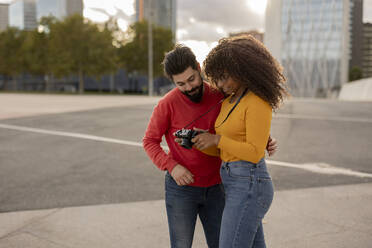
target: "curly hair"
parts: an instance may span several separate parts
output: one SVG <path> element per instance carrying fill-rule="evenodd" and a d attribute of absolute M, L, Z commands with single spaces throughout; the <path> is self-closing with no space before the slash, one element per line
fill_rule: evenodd
<path fill-rule="evenodd" d="M 214 86 L 217 86 L 217 81 L 230 76 L 234 80 L 243 85 L 249 90 L 270 104 L 274 110 L 278 108 L 284 97 L 289 95 L 285 84 L 286 80 L 283 74 L 283 70 L 281 66 L 270 53 L 262 43 L 250 35 L 242 35 L 229 38 L 220 39 L 218 45 L 209 52 L 203 64 L 205 74 Z"/>

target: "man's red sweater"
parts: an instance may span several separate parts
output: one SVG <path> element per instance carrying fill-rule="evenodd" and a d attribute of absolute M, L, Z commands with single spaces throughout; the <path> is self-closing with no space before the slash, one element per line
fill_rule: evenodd
<path fill-rule="evenodd" d="M 194 175 L 194 182 L 190 186 L 208 187 L 217 184 L 221 182 L 219 171 L 221 162 L 220 158 L 207 155 L 194 148 L 188 149 L 182 147 L 174 141 L 175 137 L 174 132 L 183 128 L 192 121 L 211 109 L 211 107 L 217 105 L 209 112 L 204 116 L 198 119 L 187 128 L 191 129 L 195 127 L 208 130 L 214 134 L 214 124 L 220 110 L 220 104 L 217 103 L 223 98 L 221 93 L 213 89 L 206 83 L 204 83 L 204 92 L 202 101 L 198 103 L 194 103 L 177 88 L 174 89 L 164 96 L 158 103 L 153 112 L 143 139 L 143 146 L 148 155 L 156 166 L 162 170 L 166 170 L 170 173 L 177 164 L 184 166 Z M 169 148 L 168 154 L 162 149 L 160 144 L 164 135 Z"/>

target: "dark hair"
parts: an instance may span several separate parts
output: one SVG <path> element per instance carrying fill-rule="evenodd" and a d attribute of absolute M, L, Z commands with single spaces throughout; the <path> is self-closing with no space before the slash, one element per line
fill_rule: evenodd
<path fill-rule="evenodd" d="M 189 47 L 187 47 L 181 44 L 177 44 L 175 48 L 167 53 L 166 54 L 162 63 L 164 67 L 164 72 L 167 77 L 172 80 L 172 76 L 184 72 L 188 67 L 192 67 L 192 69 L 196 70 L 197 68 L 197 63 L 196 58 L 194 54 Z"/>
<path fill-rule="evenodd" d="M 249 34 L 235 37 L 220 39 L 218 45 L 210 51 L 205 60 L 203 65 L 205 74 L 215 86 L 218 80 L 222 79 L 227 76 L 238 82 L 246 87 L 255 94 L 270 104 L 274 110 L 279 107 L 279 103 L 283 101 L 284 96 L 288 95 L 285 85 L 286 78 L 283 75 L 283 69 L 262 43 Z"/>

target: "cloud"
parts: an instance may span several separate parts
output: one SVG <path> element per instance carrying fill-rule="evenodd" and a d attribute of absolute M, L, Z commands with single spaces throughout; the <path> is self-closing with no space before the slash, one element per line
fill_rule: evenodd
<path fill-rule="evenodd" d="M 364 0 L 363 5 L 363 20 L 364 22 L 368 22 L 372 23 L 372 0 Z"/>
<path fill-rule="evenodd" d="M 177 27 L 188 31 L 182 35 L 182 40 L 198 40 L 205 41 L 209 43 L 217 41 L 220 38 L 227 35 L 232 32 L 247 31 L 253 29 L 264 29 L 264 16 L 258 14 L 248 7 L 245 1 L 239 0 L 230 0 L 227 4 L 226 0 L 189 0 L 185 1 L 178 1 L 178 12 Z"/>
<path fill-rule="evenodd" d="M 202 65 L 203 62 L 206 56 L 211 49 L 217 45 L 217 42 L 208 43 L 204 41 L 192 40 L 185 40 L 181 43 L 191 48 L 195 55 L 198 62 Z"/>

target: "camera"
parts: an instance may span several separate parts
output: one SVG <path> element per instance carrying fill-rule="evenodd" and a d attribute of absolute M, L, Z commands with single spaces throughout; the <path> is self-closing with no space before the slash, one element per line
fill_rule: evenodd
<path fill-rule="evenodd" d="M 198 131 L 191 129 L 179 129 L 181 130 L 177 130 L 174 134 L 175 137 L 182 139 L 181 144 L 179 144 L 183 147 L 187 149 L 191 149 L 194 143 L 190 140 L 192 139 L 197 135 L 203 132 L 199 131 Z"/>

